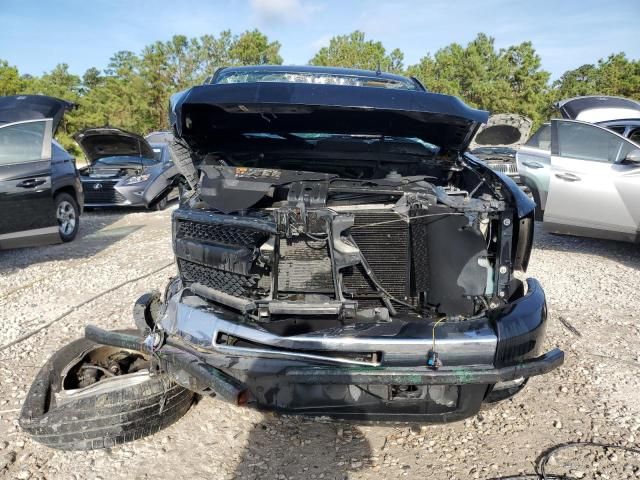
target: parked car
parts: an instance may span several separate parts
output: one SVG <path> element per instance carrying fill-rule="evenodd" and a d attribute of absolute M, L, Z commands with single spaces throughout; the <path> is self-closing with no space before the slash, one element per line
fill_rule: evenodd
<path fill-rule="evenodd" d="M 85 154 L 89 166 L 79 169 L 85 193 L 85 206 L 90 207 L 133 206 L 143 206 L 154 209 L 164 209 L 169 201 L 178 196 L 179 173 L 173 162 L 165 135 L 153 134 L 158 143 L 150 143 L 139 135 L 116 128 L 106 127 L 87 129 L 73 136 Z"/>
<path fill-rule="evenodd" d="M 520 183 L 516 160 L 516 150 L 528 139 L 532 125 L 532 121 L 523 115 L 506 113 L 491 115 L 486 124 L 479 129 L 469 147 L 470 153 L 482 160 L 493 170 L 504 173 L 513 179 L 516 183 Z"/>
<path fill-rule="evenodd" d="M 550 152 L 535 147 L 544 146 L 546 134 L 534 138 L 530 148 L 523 147 L 518 153 L 519 169 L 525 184 L 531 188 L 536 202 L 540 207 L 539 219 L 543 220 L 544 229 L 554 232 L 634 242 L 640 242 L 640 145 L 603 126 L 572 120 L 553 120 L 545 129 L 550 135 Z"/>
<path fill-rule="evenodd" d="M 74 239 L 78 231 L 83 205 L 83 190 L 75 164 L 75 160 L 53 137 L 65 112 L 74 105 L 61 99 L 38 95 L 0 96 L 0 249 L 40 245 L 49 243 L 68 242 Z"/>
<path fill-rule="evenodd" d="M 189 407 L 193 393 L 213 394 L 234 404 L 309 416 L 403 422 L 451 422 L 476 414 L 483 403 L 509 398 L 522 389 L 529 377 L 548 372 L 563 363 L 563 352 L 557 349 L 542 353 L 547 311 L 543 289 L 533 277 L 524 284 L 517 273 L 526 270 L 532 245 L 534 204 L 511 180 L 465 153 L 470 139 L 489 114 L 470 108 L 456 97 L 427 92 L 410 79 L 384 73 L 330 68 L 276 67 L 227 68 L 215 78 L 228 80 L 197 86 L 173 98 L 174 158 L 183 175 L 192 185 L 191 195 L 173 215 L 173 246 L 180 275 L 168 283 L 163 302 L 154 292 L 140 298 L 133 310 L 137 332 L 112 332 L 88 325 L 84 337 L 57 352 L 38 376 L 25 401 L 19 422 L 38 441 L 60 448 L 97 448 L 138 438 L 177 420 Z"/>
<path fill-rule="evenodd" d="M 519 174 L 520 182 L 528 190 L 536 205 L 536 209 L 535 216 L 536 220 L 542 221 L 548 193 L 550 176 L 551 128 L 551 123 L 547 122 L 542 125 L 516 152 L 516 163 Z"/>
<path fill-rule="evenodd" d="M 544 221 L 544 228 L 555 232 L 631 241 L 638 241 L 639 226 L 636 206 L 640 200 L 638 196 L 637 169 L 632 151 L 640 146 L 640 103 L 616 97 L 580 97 L 557 103 L 557 107 L 568 120 L 555 120 L 542 126 L 517 152 L 517 162 L 522 181 L 531 191 L 537 206 L 536 218 Z M 601 204 L 597 209 L 585 210 L 581 197 L 588 194 L 590 199 Z M 597 124 L 589 125 L 576 119 L 600 120 Z M 549 203 L 550 193 L 553 188 L 561 190 L 554 193 L 553 198 Z M 612 144 L 619 152 L 609 151 Z M 593 188 L 594 183 L 600 184 L 597 188 Z"/>

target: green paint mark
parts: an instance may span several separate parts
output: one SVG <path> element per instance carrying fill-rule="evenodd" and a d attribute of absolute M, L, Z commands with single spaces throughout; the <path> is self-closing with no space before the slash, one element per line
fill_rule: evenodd
<path fill-rule="evenodd" d="M 468 384 L 472 383 L 473 379 L 473 373 L 469 370 L 465 368 L 458 368 L 454 370 L 454 372 L 460 384 Z"/>

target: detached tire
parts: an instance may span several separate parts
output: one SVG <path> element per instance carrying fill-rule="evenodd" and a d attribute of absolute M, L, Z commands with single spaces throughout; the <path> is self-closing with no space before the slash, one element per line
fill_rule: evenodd
<path fill-rule="evenodd" d="M 20 426 L 38 442 L 54 448 L 66 450 L 86 450 L 110 447 L 150 435 L 174 423 L 188 411 L 194 399 L 194 393 L 170 381 L 165 374 L 152 375 L 139 372 L 133 384 L 130 376 L 122 375 L 120 381 L 109 379 L 109 388 L 91 389 L 58 405 L 56 398 L 63 388 L 63 373 L 69 370 L 71 365 L 80 365 L 77 361 L 89 353 L 109 348 L 83 338 L 66 345 L 55 353 L 39 372 L 25 400 L 19 420 Z M 126 333 L 139 333 L 136 331 L 126 331 Z"/>

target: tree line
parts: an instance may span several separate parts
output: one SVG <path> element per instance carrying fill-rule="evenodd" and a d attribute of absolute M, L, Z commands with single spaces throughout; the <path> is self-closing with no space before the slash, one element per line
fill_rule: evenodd
<path fill-rule="evenodd" d="M 37 93 L 59 97 L 76 103 L 78 108 L 67 114 L 58 134 L 59 140 L 73 152 L 78 153 L 70 136 L 83 128 L 108 125 L 139 133 L 167 129 L 167 105 L 171 94 L 202 82 L 221 66 L 239 65 L 282 64 L 281 44 L 257 30 L 236 34 L 226 30 L 219 34 L 189 38 L 179 34 L 167 41 L 158 41 L 143 48 L 141 52 L 121 51 L 114 53 L 105 69 L 90 68 L 81 76 L 71 73 L 67 64 L 61 62 L 54 69 L 39 76 L 19 73 L 18 68 L 0 59 L 0 95 Z M 559 99 L 588 94 L 617 95 L 640 100 L 640 60 L 628 59 L 624 53 L 613 53 L 607 57 L 566 72 L 557 80 L 550 82 L 550 73 L 541 68 L 541 59 L 530 41 L 498 49 L 493 38 L 481 32 L 467 45 L 453 43 L 425 56 L 415 65 L 404 65 L 404 55 L 398 48 L 388 52 L 381 42 L 366 38 L 364 32 L 356 31 L 346 35 L 335 36 L 308 61 L 310 65 L 348 67 L 387 71 L 416 77 L 431 91 L 459 96 L 469 105 L 496 113 L 518 113 L 529 116 L 537 126 L 553 114 L 552 104 Z"/>

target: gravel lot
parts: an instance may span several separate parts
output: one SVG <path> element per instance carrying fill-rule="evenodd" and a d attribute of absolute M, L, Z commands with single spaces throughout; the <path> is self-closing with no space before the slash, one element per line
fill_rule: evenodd
<path fill-rule="evenodd" d="M 119 211 L 91 212 L 83 217 L 79 238 L 71 244 L 0 252 L 0 478 L 129 479 L 187 478 L 200 479 L 319 479 L 420 478 L 441 479 L 494 478 L 533 472 L 536 458 L 549 448 L 562 442 L 593 441 L 638 448 L 640 441 L 640 246 L 629 244 L 537 233 L 529 274 L 540 279 L 547 293 L 550 313 L 547 346 L 564 348 L 567 358 L 565 365 L 547 376 L 532 379 L 522 394 L 461 423 L 431 426 L 373 426 L 303 420 L 236 408 L 206 397 L 173 426 L 149 438 L 109 450 L 81 453 L 55 451 L 34 443 L 17 426 L 18 410 L 38 369 L 58 347 L 81 335 L 86 322 L 107 328 L 132 326 L 131 309 L 135 298 L 152 288 L 162 288 L 174 270 L 170 242 L 170 212 Z M 575 478 L 640 478 L 640 455 L 618 450 L 570 448 L 553 455 L 546 473 L 565 474 Z M 79 308 L 74 307 L 104 291 L 154 271 L 148 277 L 123 285 Z M 40 328 L 39 332 L 8 348 L 3 347 Z M 579 336 L 566 326 L 573 325 Z"/>

